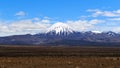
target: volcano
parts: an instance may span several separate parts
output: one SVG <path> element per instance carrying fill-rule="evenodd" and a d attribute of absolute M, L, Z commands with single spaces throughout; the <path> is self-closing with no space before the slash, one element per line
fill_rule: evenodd
<path fill-rule="evenodd" d="M 40 33 L 32 35 L 31 34 L 21 35 L 17 35 L 2 37 L 0 37 L 0 45 L 51 45 L 51 46 L 55 45 L 59 46 L 57 45 L 67 45 L 74 46 L 72 45 L 76 46 L 74 45 L 81 46 L 120 46 L 120 35 L 119 33 L 111 32 L 113 31 L 104 32 L 94 31 L 80 32 L 74 31 L 73 28 L 72 28 L 68 25 L 64 23 L 57 23 L 53 24 L 45 33 Z"/>

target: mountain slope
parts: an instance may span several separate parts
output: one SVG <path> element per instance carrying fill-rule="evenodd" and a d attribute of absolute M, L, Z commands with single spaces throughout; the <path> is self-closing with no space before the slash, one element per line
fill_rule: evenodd
<path fill-rule="evenodd" d="M 88 45 L 90 46 L 93 45 L 99 46 L 97 45 L 103 46 L 107 46 L 105 45 L 110 46 L 110 45 L 115 46 L 120 46 L 120 34 L 112 32 L 113 31 L 105 32 L 92 31 L 82 32 L 77 32 L 73 30 L 72 29 L 72 28 L 67 25 L 63 23 L 57 23 L 55 24 L 49 28 L 47 32 L 45 33 L 41 33 L 33 35 L 28 34 L 24 35 L 17 35 L 4 37 L 0 37 L 0 44 L 3 45 L 80 45 L 78 46 L 85 45 L 83 46 Z"/>

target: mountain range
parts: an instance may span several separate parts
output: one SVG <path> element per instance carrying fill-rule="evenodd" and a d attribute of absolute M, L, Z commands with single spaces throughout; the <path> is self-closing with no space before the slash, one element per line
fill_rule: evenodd
<path fill-rule="evenodd" d="M 69 26 L 67 24 L 61 23 L 55 23 L 57 24 L 53 24 L 45 33 L 40 33 L 32 35 L 31 34 L 19 35 L 15 35 L 3 37 L 0 37 L 0 45 L 50 45 L 48 46 L 54 45 L 61 46 L 65 45 L 74 46 L 120 46 L 120 35 L 119 33 L 111 32 L 113 31 L 103 32 L 93 31 L 79 32 L 74 30 Z"/>

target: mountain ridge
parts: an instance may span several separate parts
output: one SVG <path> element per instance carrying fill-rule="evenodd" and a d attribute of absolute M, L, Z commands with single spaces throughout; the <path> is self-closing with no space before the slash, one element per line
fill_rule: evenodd
<path fill-rule="evenodd" d="M 103 32 L 93 31 L 79 32 L 72 30 L 71 27 L 70 27 L 67 25 L 63 23 L 56 23 L 58 24 L 54 24 L 48 31 L 44 33 L 40 33 L 32 35 L 31 34 L 19 35 L 8 36 L 4 37 L 0 37 L 0 45 L 80 45 L 78 46 L 85 45 L 90 45 L 88 46 L 94 45 L 98 46 L 98 45 L 102 46 L 100 45 L 105 46 L 105 45 L 109 46 L 111 45 L 114 46 L 120 46 L 120 35 L 119 33 L 111 32 L 113 31 Z"/>

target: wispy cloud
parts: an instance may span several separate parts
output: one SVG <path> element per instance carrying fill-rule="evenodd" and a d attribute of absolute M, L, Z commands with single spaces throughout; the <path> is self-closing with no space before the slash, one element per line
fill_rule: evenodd
<path fill-rule="evenodd" d="M 86 11 L 91 12 L 92 12 L 92 16 L 95 17 L 101 16 L 110 17 L 120 17 L 120 9 L 112 11 L 108 11 L 96 9 L 90 9 Z"/>
<path fill-rule="evenodd" d="M 69 21 L 65 22 L 72 27 L 75 29 L 73 30 L 80 31 L 88 31 L 93 29 L 95 25 L 101 23 L 105 21 L 94 19 L 92 20 L 83 20 Z"/>
<path fill-rule="evenodd" d="M 119 21 L 120 21 L 120 17 L 118 18 L 111 18 L 108 20 Z"/>
<path fill-rule="evenodd" d="M 89 10 L 87 11 L 91 12 L 91 16 L 94 16 L 90 18 L 90 16 L 88 15 L 89 16 L 88 18 L 87 15 L 85 19 L 71 20 L 64 21 L 63 23 L 65 23 L 72 27 L 74 29 L 72 30 L 79 31 L 98 31 L 96 32 L 101 31 L 111 31 L 120 32 L 120 10 L 118 9 L 119 10 L 109 11 L 105 11 L 97 9 L 93 10 Z M 45 17 L 41 19 L 37 17 L 30 19 L 23 19 L 15 20 L 11 22 L 11 20 L 8 24 L 8 21 L 4 21 L 0 22 L 0 36 L 14 35 L 21 34 L 33 34 L 45 32 L 51 25 L 58 22 L 63 22 L 61 21 L 54 21 L 53 19 L 46 17 Z M 18 16 L 25 16 L 26 14 L 25 12 L 21 11 L 15 14 Z M 98 17 L 102 17 L 102 19 L 100 18 Z"/>
<path fill-rule="evenodd" d="M 23 11 L 20 11 L 16 13 L 15 16 L 25 16 L 27 14 Z"/>

